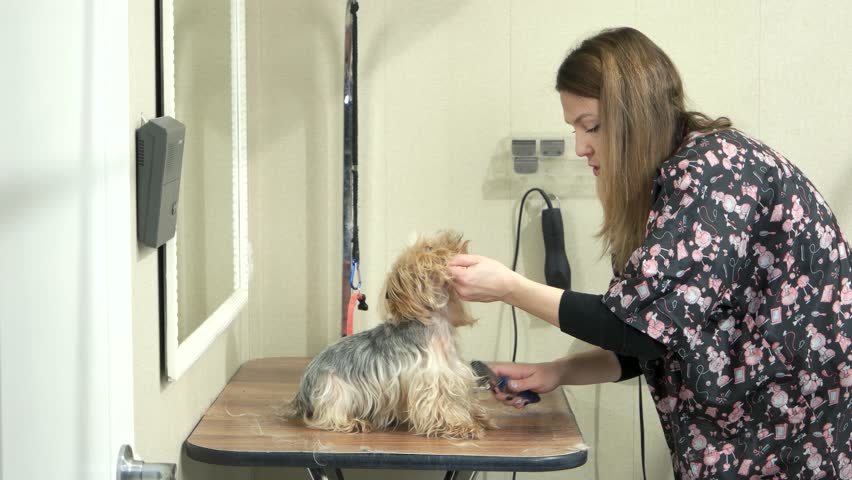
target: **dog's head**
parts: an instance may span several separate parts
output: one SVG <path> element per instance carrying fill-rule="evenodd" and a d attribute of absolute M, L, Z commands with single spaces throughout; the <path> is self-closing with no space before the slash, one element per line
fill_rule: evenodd
<path fill-rule="evenodd" d="M 467 252 L 468 241 L 462 239 L 462 234 L 445 231 L 430 237 L 421 237 L 401 254 L 394 264 L 387 278 L 385 288 L 385 310 L 388 315 L 388 321 L 395 324 L 410 320 L 416 320 L 428 324 L 436 313 L 446 308 L 446 317 L 453 326 L 458 326 L 472 324 L 475 320 L 466 312 L 451 283 L 452 279 L 448 266 L 449 260 L 455 255 Z"/>

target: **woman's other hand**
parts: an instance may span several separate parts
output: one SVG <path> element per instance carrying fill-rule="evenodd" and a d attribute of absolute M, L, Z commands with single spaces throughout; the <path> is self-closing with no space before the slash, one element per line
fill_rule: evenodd
<path fill-rule="evenodd" d="M 507 296 L 511 293 L 519 281 L 519 275 L 497 261 L 483 256 L 464 254 L 460 254 L 450 259 L 449 266 L 456 291 L 462 300 L 484 302 L 505 301 Z"/>
<path fill-rule="evenodd" d="M 561 385 L 561 375 L 559 363 L 553 362 L 545 363 L 494 363 L 489 365 L 496 375 L 507 378 L 507 391 L 503 392 L 497 391 L 493 392 L 496 399 L 507 405 L 522 409 L 528 402 L 514 393 L 529 390 L 538 393 L 547 393 Z"/>

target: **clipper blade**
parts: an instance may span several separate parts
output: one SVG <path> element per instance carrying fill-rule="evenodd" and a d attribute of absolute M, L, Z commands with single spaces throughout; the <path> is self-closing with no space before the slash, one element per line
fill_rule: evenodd
<path fill-rule="evenodd" d="M 491 369 L 484 363 L 475 359 L 470 365 L 477 377 L 477 384 L 482 387 L 486 387 L 497 388 L 499 380 Z"/>

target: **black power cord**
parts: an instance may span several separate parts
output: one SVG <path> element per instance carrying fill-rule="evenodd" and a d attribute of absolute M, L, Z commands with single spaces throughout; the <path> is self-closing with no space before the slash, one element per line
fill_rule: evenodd
<path fill-rule="evenodd" d="M 534 192 L 540 193 L 547 207 L 542 210 L 542 228 L 545 250 L 545 278 L 548 285 L 566 290 L 570 290 L 570 267 L 565 252 L 563 226 L 560 209 L 554 207 L 546 192 L 539 188 L 534 187 L 525 192 L 521 200 L 515 237 L 515 241 L 512 265 L 512 271 L 516 271 L 519 250 L 520 236 L 524 206 L 528 196 Z M 513 345 L 512 362 L 516 361 L 518 338 L 517 320 L 515 307 L 511 306 L 513 321 Z"/>
<path fill-rule="evenodd" d="M 512 256 L 512 271 L 514 272 L 518 265 L 518 254 L 521 241 L 521 220 L 524 215 L 524 205 L 529 195 L 534 192 L 538 192 L 547 206 L 541 213 L 541 228 L 544 239 L 544 277 L 548 285 L 566 290 L 571 289 L 571 268 L 568 264 L 568 259 L 565 255 L 565 236 L 562 230 L 562 214 L 558 208 L 553 208 L 553 204 L 545 191 L 535 187 L 528 190 L 521 199 L 521 205 L 518 211 L 518 226 L 515 232 L 515 251 Z M 516 306 L 512 305 L 512 323 L 513 327 L 512 356 L 512 364 L 516 360 L 518 353 L 518 317 L 514 310 Z M 514 480 L 518 472 L 512 472 L 512 480 Z"/>
<path fill-rule="evenodd" d="M 561 213 L 558 208 L 554 208 L 546 192 L 539 188 L 534 187 L 525 192 L 520 203 L 511 271 L 516 271 L 518 257 L 523 211 L 526 200 L 531 193 L 538 192 L 548 207 L 542 211 L 542 227 L 545 245 L 545 278 L 547 284 L 566 290 L 570 290 L 570 269 L 564 249 L 564 237 Z M 640 449 L 643 479 L 647 480 L 645 457 L 644 417 L 643 413 L 641 375 L 638 382 L 639 390 Z M 516 310 L 514 306 L 511 307 L 513 321 L 513 339 L 512 362 L 516 362 L 518 339 L 518 330 Z M 516 472 L 513 472 L 512 480 L 516 479 Z"/>

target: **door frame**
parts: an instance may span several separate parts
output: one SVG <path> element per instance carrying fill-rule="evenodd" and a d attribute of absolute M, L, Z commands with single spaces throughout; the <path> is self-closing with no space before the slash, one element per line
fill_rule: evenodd
<path fill-rule="evenodd" d="M 116 467 L 120 445 L 134 443 L 134 384 L 132 287 L 133 249 L 138 247 L 135 232 L 135 171 L 131 168 L 135 163 L 135 131 L 138 121 L 130 112 L 130 89 L 129 26 L 128 3 L 114 0 L 95 0 L 97 31 L 95 73 L 98 129 L 102 132 L 103 144 L 102 171 L 104 186 L 104 219 L 106 235 L 106 270 L 99 280 L 104 283 L 107 294 L 106 323 L 109 362 L 106 367 L 109 387 L 109 466 Z"/>

